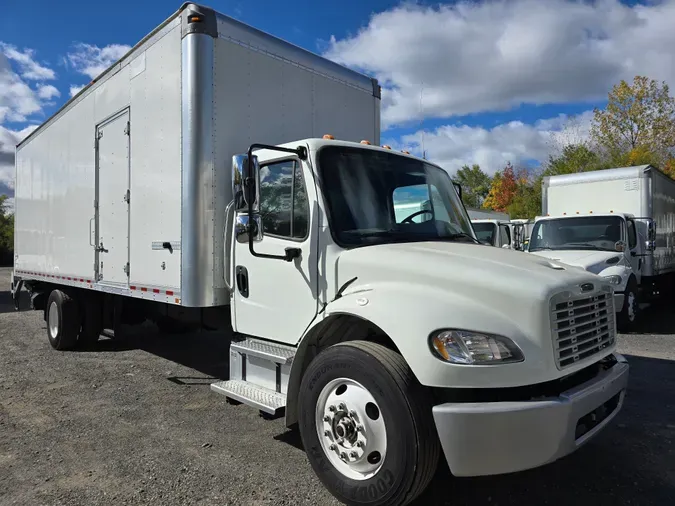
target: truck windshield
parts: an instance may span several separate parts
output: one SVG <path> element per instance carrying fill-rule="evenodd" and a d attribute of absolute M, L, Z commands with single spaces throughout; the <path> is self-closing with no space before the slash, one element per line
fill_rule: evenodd
<path fill-rule="evenodd" d="M 488 222 L 481 223 L 472 223 L 477 238 L 481 241 L 489 242 L 490 244 L 494 244 L 495 236 L 497 232 L 497 228 L 496 224 Z"/>
<path fill-rule="evenodd" d="M 451 240 L 476 242 L 469 219 L 447 172 L 432 165 L 406 156 L 373 150 L 341 146 L 328 146 L 321 149 L 318 156 L 318 168 L 328 210 L 333 235 L 338 244 L 346 247 L 396 242 Z"/>
<path fill-rule="evenodd" d="M 621 224 L 622 218 L 618 216 L 587 216 L 581 217 L 553 219 L 542 220 L 535 223 L 530 237 L 529 248 L 530 252 L 543 249 L 564 250 L 574 250 L 581 249 L 615 251 L 615 243 L 621 240 Z"/>

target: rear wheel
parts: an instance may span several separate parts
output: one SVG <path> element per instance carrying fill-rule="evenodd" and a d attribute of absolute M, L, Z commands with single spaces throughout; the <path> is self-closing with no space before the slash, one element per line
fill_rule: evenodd
<path fill-rule="evenodd" d="M 48 340 L 53 348 L 59 350 L 67 350 L 71 349 L 75 346 L 80 328 L 80 319 L 77 302 L 61 290 L 53 290 L 49 296 L 45 310 L 46 316 Z"/>
<path fill-rule="evenodd" d="M 418 383 L 407 364 L 399 354 L 381 345 L 363 341 L 353 341 L 330 347 L 316 357 L 305 372 L 300 389 L 299 420 L 300 433 L 312 467 L 326 488 L 339 500 L 348 505 L 382 505 L 401 506 L 409 503 L 425 489 L 436 470 L 440 449 L 431 411 L 432 406 L 428 392 Z"/>

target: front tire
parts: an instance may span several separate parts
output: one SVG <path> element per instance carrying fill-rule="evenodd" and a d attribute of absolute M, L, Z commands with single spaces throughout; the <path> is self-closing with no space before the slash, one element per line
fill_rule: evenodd
<path fill-rule="evenodd" d="M 340 501 L 349 505 L 375 505 L 402 506 L 410 502 L 423 492 L 434 475 L 438 463 L 440 448 L 431 412 L 432 405 L 429 393 L 419 384 L 404 360 L 399 354 L 381 345 L 364 341 L 352 341 L 332 346 L 319 354 L 310 364 L 304 375 L 299 392 L 299 427 L 303 443 L 314 471 L 327 489 Z"/>
<path fill-rule="evenodd" d="M 631 278 L 627 285 L 624 298 L 624 303 L 621 311 L 619 315 L 619 327 L 622 332 L 626 332 L 634 330 L 638 319 L 639 311 L 639 304 L 637 284 L 633 278 Z"/>
<path fill-rule="evenodd" d="M 75 348 L 80 327 L 80 319 L 77 302 L 62 291 L 57 289 L 52 291 L 48 299 L 45 311 L 46 316 L 48 340 L 53 348 L 59 350 L 69 350 Z"/>

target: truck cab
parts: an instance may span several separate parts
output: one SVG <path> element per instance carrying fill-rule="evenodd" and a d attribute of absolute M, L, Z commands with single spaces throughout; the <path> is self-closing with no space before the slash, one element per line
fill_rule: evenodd
<path fill-rule="evenodd" d="M 482 242 L 495 247 L 511 249 L 514 245 L 512 241 L 512 227 L 511 223 L 493 219 L 475 219 L 471 221 L 477 238 Z"/>
<path fill-rule="evenodd" d="M 597 275 L 613 286 L 615 307 L 618 315 L 620 325 L 627 327 L 635 322 L 640 295 L 639 288 L 642 283 L 642 269 L 647 251 L 648 241 L 639 232 L 640 226 L 633 215 L 625 213 L 590 213 L 570 215 L 539 217 L 534 224 L 528 247 L 530 253 L 580 268 Z"/>

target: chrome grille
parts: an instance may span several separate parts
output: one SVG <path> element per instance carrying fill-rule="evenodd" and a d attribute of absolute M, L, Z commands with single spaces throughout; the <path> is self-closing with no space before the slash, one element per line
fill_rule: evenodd
<path fill-rule="evenodd" d="M 591 295 L 574 295 L 568 292 L 560 294 L 551 301 L 551 320 L 553 333 L 556 362 L 559 369 L 563 369 L 594 355 L 613 345 L 615 341 L 614 312 L 613 294 L 609 288 L 601 292 Z"/>

